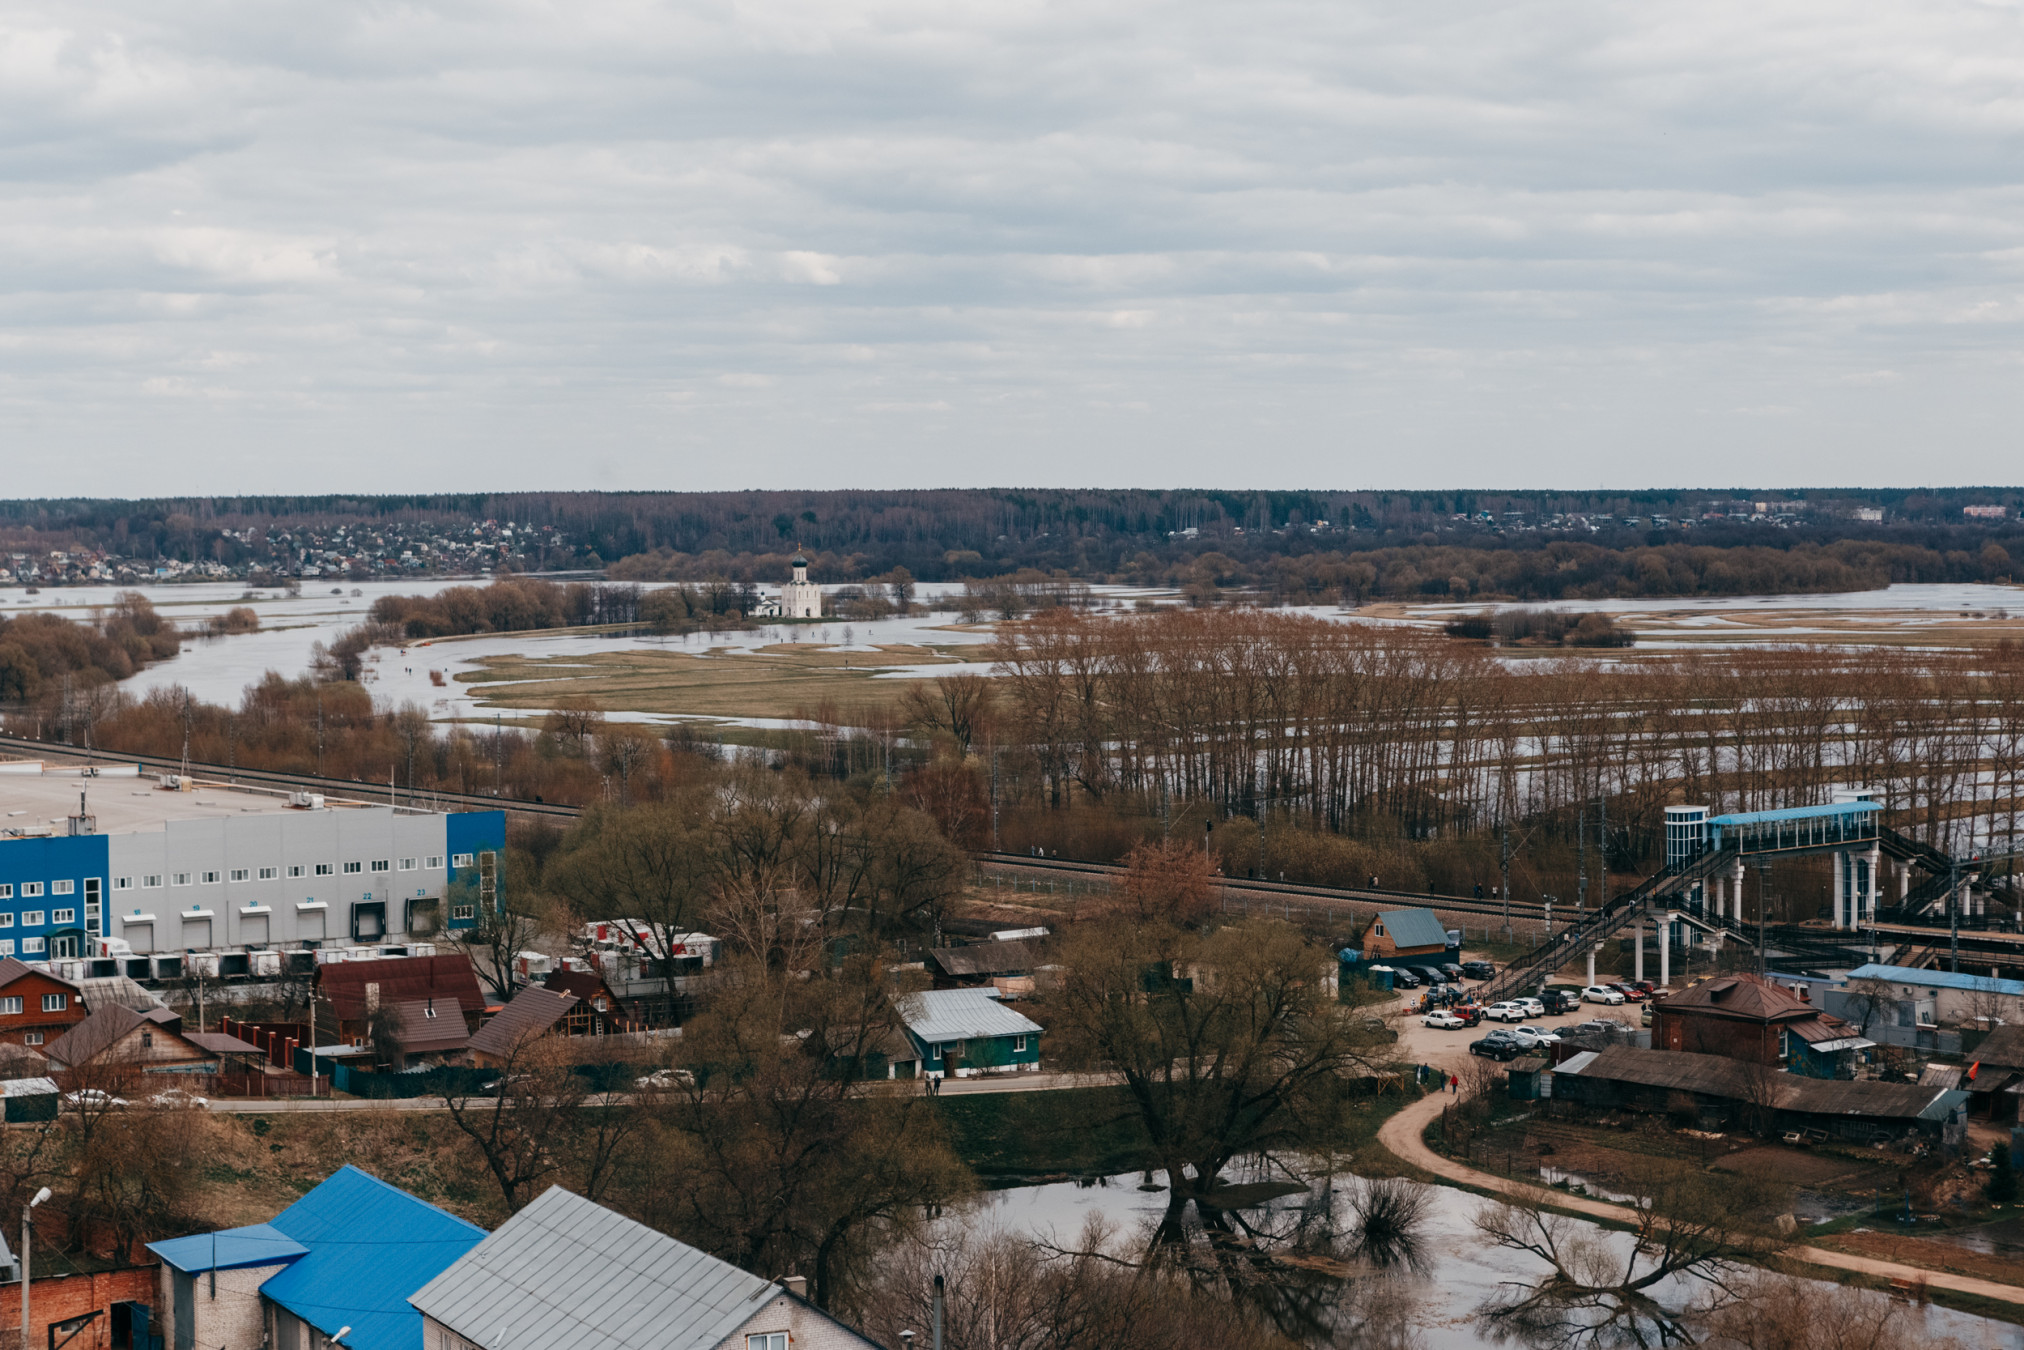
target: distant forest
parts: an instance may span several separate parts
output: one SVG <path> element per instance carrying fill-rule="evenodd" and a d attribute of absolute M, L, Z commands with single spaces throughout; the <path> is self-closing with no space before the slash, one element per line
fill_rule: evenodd
<path fill-rule="evenodd" d="M 0 552 L 97 551 L 129 557 L 198 560 L 282 571 L 304 543 L 347 530 L 347 554 L 360 552 L 359 531 L 458 532 L 487 519 L 524 527 L 507 566 L 520 571 L 599 570 L 631 580 L 774 581 L 794 550 L 807 551 L 825 582 L 869 581 L 902 569 L 918 581 L 972 580 L 1032 572 L 1167 585 L 1266 588 L 1283 597 L 1491 596 L 1524 599 L 1860 588 L 1900 581 L 1976 581 L 2005 579 L 2024 544 L 2024 489 L 1971 489 L 1575 492 L 1301 492 L 1077 489 L 667 493 L 535 493 L 405 496 L 0 501 Z M 2001 517 L 1963 515 L 1966 507 L 2004 509 Z"/>

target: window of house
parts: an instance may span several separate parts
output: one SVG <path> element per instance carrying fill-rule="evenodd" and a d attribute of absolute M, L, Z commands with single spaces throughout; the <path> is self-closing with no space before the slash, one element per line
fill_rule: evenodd
<path fill-rule="evenodd" d="M 9 899 L 13 898 L 13 888 L 12 884 L 0 884 L 0 899 Z"/>
<path fill-rule="evenodd" d="M 279 874 L 279 868 L 270 866 L 268 867 L 262 867 L 258 869 L 258 878 L 262 880 L 270 880 L 277 879 Z"/>
<path fill-rule="evenodd" d="M 75 893 L 75 882 L 70 880 L 59 880 L 51 883 L 51 895 L 69 895 Z"/>
<path fill-rule="evenodd" d="M 600 1012 L 606 1012 L 608 1007 L 607 1000 L 603 995 L 599 995 L 593 1001 L 593 1005 L 596 1010 Z"/>
<path fill-rule="evenodd" d="M 184 887 L 191 884 L 191 872 L 170 874 L 170 883 L 171 887 Z"/>
<path fill-rule="evenodd" d="M 451 917 L 456 920 L 472 920 L 475 916 L 475 905 L 458 905 L 452 907 Z"/>
<path fill-rule="evenodd" d="M 9 939 L 0 939 L 0 956 L 10 956 L 14 954 L 15 948 L 15 944 L 13 940 Z"/>
<path fill-rule="evenodd" d="M 411 857 L 401 859 L 399 863 L 399 870 L 405 872 L 416 870 L 417 863 L 417 859 Z"/>
<path fill-rule="evenodd" d="M 250 880 L 250 869 L 238 868 L 229 871 L 229 881 L 234 882 L 244 882 Z"/>
<path fill-rule="evenodd" d="M 0 1016 L 20 1015 L 23 1011 L 23 998 L 19 996 L 0 997 Z"/>
<path fill-rule="evenodd" d="M 1027 1049 L 1027 1038 L 1024 1036 L 1015 1037 L 1013 1048 L 1015 1053 L 1024 1053 Z"/>
<path fill-rule="evenodd" d="M 383 874 L 391 871 L 391 864 L 389 860 L 373 860 L 371 864 L 371 871 L 375 874 Z"/>
<path fill-rule="evenodd" d="M 15 921 L 15 915 L 11 913 L 0 913 L 0 928 L 8 928 L 13 926 Z"/>
<path fill-rule="evenodd" d="M 343 869 L 345 874 L 357 874 L 361 872 L 362 868 L 362 864 L 357 861 L 351 861 L 343 863 Z"/>
<path fill-rule="evenodd" d="M 21 885 L 21 894 L 23 898 L 34 898 L 42 896 L 44 892 L 44 885 L 40 882 L 28 882 Z"/>
<path fill-rule="evenodd" d="M 26 910 L 21 913 L 20 919 L 23 926 L 42 926 L 45 921 L 45 913 L 40 910 Z"/>
<path fill-rule="evenodd" d="M 37 1046 L 44 1044 L 44 1033 L 37 1031 L 31 1031 L 24 1034 L 23 1040 L 26 1045 Z"/>
<path fill-rule="evenodd" d="M 65 1011 L 67 1007 L 67 995 L 60 993 L 42 994 L 41 1001 L 41 1008 L 43 1012 L 58 1012 Z"/>
<path fill-rule="evenodd" d="M 463 868 L 473 866 L 475 861 L 473 853 L 461 853 L 451 856 L 451 866 L 458 868 Z"/>
<path fill-rule="evenodd" d="M 150 874 L 144 876 L 142 882 L 143 888 L 153 889 L 162 887 L 163 881 L 162 874 Z"/>
<path fill-rule="evenodd" d="M 75 923 L 75 909 L 54 909 L 51 914 L 51 923 L 60 925 Z"/>
<path fill-rule="evenodd" d="M 44 953 L 46 945 L 45 940 L 41 937 L 27 937 L 22 940 L 21 947 L 23 955 Z"/>
<path fill-rule="evenodd" d="M 218 883 L 220 879 L 220 873 L 217 871 L 206 871 L 201 874 L 203 883 L 208 885 Z"/>
<path fill-rule="evenodd" d="M 131 889 L 133 885 L 133 878 L 129 877 L 114 878 L 113 887 L 116 890 L 122 890 Z"/>
<path fill-rule="evenodd" d="M 334 871 L 333 865 L 328 863 L 320 863 L 315 865 L 314 875 L 319 876 L 325 876 L 332 875 Z"/>
<path fill-rule="evenodd" d="M 426 866 L 429 870 L 434 870 L 441 869 L 443 865 L 443 859 L 442 855 L 431 855 L 427 857 Z"/>
<path fill-rule="evenodd" d="M 748 1334 L 746 1338 L 746 1350 L 788 1350 L 789 1337 L 787 1332 Z"/>
<path fill-rule="evenodd" d="M 151 1031 L 143 1030 L 141 1038 L 141 1044 L 143 1048 L 152 1048 L 153 1044 L 152 1035 Z"/>

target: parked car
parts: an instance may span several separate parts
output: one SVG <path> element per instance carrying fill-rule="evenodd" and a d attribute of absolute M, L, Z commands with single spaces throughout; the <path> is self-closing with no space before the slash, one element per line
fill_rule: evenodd
<path fill-rule="evenodd" d="M 1471 1043 L 1469 1049 L 1472 1054 L 1500 1061 L 1507 1061 L 1517 1058 L 1525 1049 L 1517 1039 L 1502 1031 L 1496 1031 L 1481 1039 Z"/>
<path fill-rule="evenodd" d="M 1437 967 L 1420 965 L 1412 967 L 1415 974 L 1419 976 L 1431 986 L 1440 986 L 1451 982 L 1447 976 Z"/>
<path fill-rule="evenodd" d="M 1594 1003 L 1609 1006 L 1621 1006 L 1625 1001 L 1624 996 L 1618 991 L 1602 985 L 1590 985 L 1582 990 L 1582 998 L 1584 1002 Z"/>
<path fill-rule="evenodd" d="M 524 1073 L 507 1075 L 481 1084 L 479 1090 L 482 1095 L 491 1096 L 510 1094 L 515 1085 L 530 1081 L 534 1075 Z"/>
<path fill-rule="evenodd" d="M 1627 1023 L 1606 1019 L 1595 1019 L 1562 1030 L 1563 1039 L 1601 1042 L 1606 1044 L 1626 1042 L 1631 1037 L 1631 1029 Z"/>
<path fill-rule="evenodd" d="M 1393 982 L 1395 988 L 1415 989 L 1420 987 L 1423 982 L 1420 978 L 1410 967 L 1395 967 L 1393 971 Z"/>
<path fill-rule="evenodd" d="M 693 1085 L 694 1075 L 686 1069 L 663 1068 L 635 1079 L 635 1087 L 642 1090 L 667 1090 L 680 1086 Z"/>
<path fill-rule="evenodd" d="M 1548 988 L 1542 992 L 1540 999 L 1546 1009 L 1546 1015 L 1561 1015 L 1575 1010 L 1579 1005 L 1579 990 L 1568 988 Z"/>
<path fill-rule="evenodd" d="M 1456 1016 L 1462 1018 L 1469 1027 L 1476 1027 L 1483 1019 L 1483 1009 L 1480 1005 L 1473 1003 L 1464 1003 L 1453 1007 L 1450 1011 Z"/>
<path fill-rule="evenodd" d="M 1483 1009 L 1483 1014 L 1486 1019 L 1509 1023 L 1521 1022 L 1529 1015 L 1526 1009 L 1515 1001 L 1502 1001 L 1490 1005 Z"/>
<path fill-rule="evenodd" d="M 1422 1018 L 1422 1024 L 1427 1027 L 1436 1029 L 1449 1030 L 1465 1028 L 1469 1025 L 1467 1021 L 1451 1012 L 1440 1010 L 1431 1013 Z"/>
<path fill-rule="evenodd" d="M 1397 1030 L 1378 1017 L 1365 1017 L 1362 1024 L 1365 1032 L 1377 1040 L 1389 1043 L 1396 1042 L 1399 1037 Z"/>
<path fill-rule="evenodd" d="M 1528 1016 L 1540 1017 L 1548 1015 L 1546 1006 L 1540 999 L 1533 997 L 1521 997 L 1511 1000 L 1523 1008 Z"/>
<path fill-rule="evenodd" d="M 1441 972 L 1448 977 L 1450 981 L 1459 983 L 1466 975 L 1464 967 L 1455 963 L 1449 962 L 1438 965 Z"/>
<path fill-rule="evenodd" d="M 1543 1026 L 1531 1025 L 1522 1025 L 1511 1029 L 1513 1033 L 1522 1039 L 1529 1037 L 1536 1044 L 1557 1044 L 1560 1040 L 1558 1033 L 1552 1029 Z"/>
<path fill-rule="evenodd" d="M 1496 968 L 1493 963 L 1481 960 L 1470 960 L 1462 963 L 1462 970 L 1468 978 L 1481 981 L 1493 978 L 1496 973 Z"/>
<path fill-rule="evenodd" d="M 148 1099 L 151 1104 L 159 1108 L 170 1109 L 208 1109 L 208 1101 L 205 1097 L 191 1093 L 179 1088 L 170 1088 L 153 1095 Z"/>
<path fill-rule="evenodd" d="M 82 1109 L 91 1110 L 116 1109 L 125 1107 L 129 1104 L 125 1099 L 94 1088 L 83 1088 L 64 1094 L 63 1099 L 65 1104 Z"/>
<path fill-rule="evenodd" d="M 1647 993 L 1636 985 L 1628 982 L 1609 982 L 1606 987 L 1613 989 L 1622 994 L 1627 1002 L 1637 1003 L 1645 1001 L 1648 997 Z"/>

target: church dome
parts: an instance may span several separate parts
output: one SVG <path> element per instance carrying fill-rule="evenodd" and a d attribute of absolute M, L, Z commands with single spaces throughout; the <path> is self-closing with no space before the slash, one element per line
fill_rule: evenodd
<path fill-rule="evenodd" d="M 792 560 L 792 566 L 798 568 L 806 568 L 809 564 L 805 556 L 798 554 Z"/>

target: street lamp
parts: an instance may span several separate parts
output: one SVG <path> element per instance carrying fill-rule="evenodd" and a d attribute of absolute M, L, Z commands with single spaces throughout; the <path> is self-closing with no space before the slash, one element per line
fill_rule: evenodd
<path fill-rule="evenodd" d="M 30 1344 L 31 1313 L 30 1308 L 30 1266 L 32 1246 L 32 1210 L 51 1197 L 52 1191 L 46 1186 L 41 1188 L 23 1208 L 23 1220 L 21 1262 L 21 1344 L 24 1348 Z"/>
<path fill-rule="evenodd" d="M 343 1338 L 353 1329 L 348 1325 L 342 1327 L 330 1337 L 328 1344 L 331 1346 L 339 1346 Z"/>

